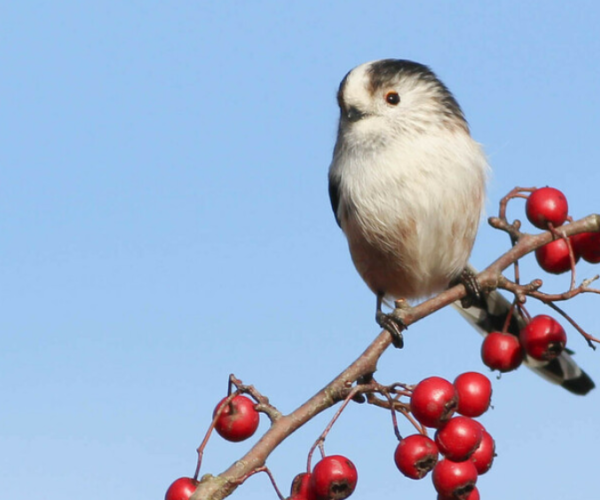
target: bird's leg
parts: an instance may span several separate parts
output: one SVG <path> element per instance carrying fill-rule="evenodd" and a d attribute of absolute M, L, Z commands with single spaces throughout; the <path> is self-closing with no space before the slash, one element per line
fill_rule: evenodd
<path fill-rule="evenodd" d="M 402 332 L 407 328 L 402 318 L 402 308 L 398 306 L 398 301 L 397 301 L 395 310 L 390 314 L 384 313 L 382 310 L 382 306 L 384 294 L 382 293 L 378 293 L 377 298 L 376 321 L 380 327 L 386 330 L 391 334 L 394 347 L 398 348 L 402 348 L 404 344 Z"/>
<path fill-rule="evenodd" d="M 460 283 L 465 287 L 467 294 L 464 298 L 461 299 L 461 305 L 464 309 L 474 306 L 484 308 L 486 307 L 486 299 L 482 289 L 477 280 L 476 274 L 470 268 L 465 268 L 459 276 L 450 284 L 453 286 Z"/>

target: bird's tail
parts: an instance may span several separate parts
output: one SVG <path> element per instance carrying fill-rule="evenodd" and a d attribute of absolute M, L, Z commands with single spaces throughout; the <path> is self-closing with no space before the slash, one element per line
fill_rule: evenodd
<path fill-rule="evenodd" d="M 541 362 L 528 357 L 525 362 L 532 370 L 550 382 L 560 385 L 572 393 L 579 395 L 585 395 L 596 386 L 593 381 L 578 365 L 571 356 L 572 352 L 563 351 L 560 356 L 549 362 Z M 497 291 L 493 291 L 486 298 L 486 306 L 478 305 L 463 309 L 459 301 L 453 304 L 460 314 L 477 330 L 484 336 L 494 331 L 502 331 L 512 305 L 506 298 Z M 507 332 L 518 337 L 520 329 L 527 324 L 519 311 L 515 309 L 508 326 Z"/>

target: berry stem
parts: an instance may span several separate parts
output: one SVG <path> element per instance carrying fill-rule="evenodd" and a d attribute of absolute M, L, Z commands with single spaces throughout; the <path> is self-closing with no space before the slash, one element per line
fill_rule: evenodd
<path fill-rule="evenodd" d="M 597 346 L 593 343 L 600 343 L 600 339 L 593 336 L 584 331 L 565 311 L 552 302 L 545 303 L 564 317 L 584 338 L 587 342 L 590 347 L 595 350 Z"/>
<path fill-rule="evenodd" d="M 508 327 L 512 318 L 515 308 L 517 305 L 518 301 L 516 297 L 507 315 L 503 326 L 502 333 L 506 333 L 508 331 Z"/>
<path fill-rule="evenodd" d="M 231 402 L 239 393 L 238 391 L 231 393 L 230 390 L 227 399 L 220 406 L 214 416 L 205 435 L 203 440 L 197 449 L 198 458 L 196 468 L 193 477 L 194 480 L 197 480 L 199 475 L 200 470 L 203 456 L 203 452 L 214 429 L 217 421 L 227 406 L 229 406 Z M 231 388 L 231 385 L 228 387 Z"/>
<path fill-rule="evenodd" d="M 527 199 L 528 195 L 523 193 L 531 193 L 538 188 L 531 188 L 515 187 L 504 197 L 500 200 L 499 213 L 499 217 L 505 221 L 506 221 L 506 211 L 508 203 L 511 199 L 518 198 Z"/>
<path fill-rule="evenodd" d="M 235 481 L 239 486 L 246 481 L 250 477 L 256 474 L 256 473 L 265 472 L 268 476 L 275 491 L 280 500 L 285 500 L 285 496 L 281 492 L 277 485 L 275 480 L 271 472 L 267 466 L 262 466 L 249 472 Z"/>
<path fill-rule="evenodd" d="M 317 446 L 319 447 L 323 456 L 325 456 L 322 446 L 325 440 L 327 435 L 336 421 L 353 397 L 360 392 L 361 386 L 355 386 L 347 395 L 342 404 L 338 409 L 329 423 L 321 434 L 317 439 L 312 446 L 309 451 L 307 462 L 307 472 L 311 472 L 311 464 L 312 456 Z"/>

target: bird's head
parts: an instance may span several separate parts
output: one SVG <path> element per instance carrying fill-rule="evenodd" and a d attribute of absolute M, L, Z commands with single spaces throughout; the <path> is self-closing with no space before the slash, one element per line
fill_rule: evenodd
<path fill-rule="evenodd" d="M 468 132 L 468 126 L 460 107 L 448 89 L 427 66 L 407 60 L 386 59 L 363 64 L 350 71 L 341 82 L 337 96 L 340 109 L 340 132 L 373 136 L 383 139 L 391 134 L 431 133 L 441 129 L 461 129 Z"/>

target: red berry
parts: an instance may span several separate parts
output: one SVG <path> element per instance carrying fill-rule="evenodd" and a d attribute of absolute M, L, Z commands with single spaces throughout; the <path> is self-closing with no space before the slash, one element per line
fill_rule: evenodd
<path fill-rule="evenodd" d="M 600 263 L 600 233 L 587 232 L 572 236 L 571 240 L 574 247 L 575 254 L 580 256 L 589 263 Z"/>
<path fill-rule="evenodd" d="M 465 498 L 465 500 L 480 500 L 480 496 L 477 487 L 474 487 L 471 491 Z M 456 500 L 456 497 L 448 497 L 440 495 L 438 495 L 437 499 L 440 500 Z"/>
<path fill-rule="evenodd" d="M 438 429 L 435 435 L 435 441 L 441 453 L 447 458 L 456 462 L 467 460 L 480 444 L 482 439 L 482 425 L 468 417 L 459 416 L 451 419 L 442 427 Z"/>
<path fill-rule="evenodd" d="M 356 486 L 357 480 L 357 471 L 353 463 L 346 457 L 339 455 L 332 455 L 324 458 L 316 464 L 311 475 L 309 486 L 314 493 L 316 500 L 341 500 L 346 498 L 352 494 Z"/>
<path fill-rule="evenodd" d="M 169 487 L 165 495 L 165 500 L 187 500 L 191 497 L 195 490 L 199 482 L 191 478 L 185 477 L 181 477 L 173 482 Z"/>
<path fill-rule="evenodd" d="M 556 227 L 563 224 L 568 216 L 568 204 L 566 198 L 562 192 L 554 188 L 549 187 L 546 187 L 535 190 L 528 198 L 526 204 L 526 215 L 530 222 L 535 226 L 541 229 L 547 229 L 549 221 Z"/>
<path fill-rule="evenodd" d="M 523 355 L 522 348 L 517 337 L 508 333 L 492 332 L 485 337 L 482 346 L 481 354 L 484 364 L 493 370 L 498 370 L 501 372 L 506 372 L 514 370 L 523 362 Z"/>
<path fill-rule="evenodd" d="M 446 497 L 458 499 L 467 499 L 474 487 L 477 480 L 477 471 L 474 464 L 469 460 L 461 462 L 454 462 L 447 459 L 442 459 L 435 467 L 432 474 L 432 478 L 435 489 L 442 497 Z"/>
<path fill-rule="evenodd" d="M 563 238 L 559 238 L 535 250 L 535 256 L 539 266 L 547 272 L 554 274 L 560 274 L 570 270 L 571 268 L 571 263 L 569 249 L 567 242 Z M 575 262 L 579 261 L 579 254 L 574 251 Z"/>
<path fill-rule="evenodd" d="M 255 403 L 248 398 L 242 395 L 238 395 L 232 399 L 230 403 L 225 407 L 216 422 L 215 429 L 223 438 L 229 441 L 236 442 L 242 441 L 252 436 L 258 427 L 259 423 L 259 414 L 254 407 Z M 213 413 L 213 418 L 226 399 L 225 397 L 217 406 Z"/>
<path fill-rule="evenodd" d="M 480 497 L 478 489 L 475 487 L 474 487 L 470 494 L 467 496 L 465 500 L 480 500 Z"/>
<path fill-rule="evenodd" d="M 469 460 L 473 462 L 479 475 L 485 474 L 491 467 L 495 456 L 495 443 L 491 435 L 483 428 L 482 435 L 482 439 L 480 444 L 473 454 L 471 456 Z"/>
<path fill-rule="evenodd" d="M 292 483 L 291 490 L 290 500 L 315 500 L 315 495 L 313 491 L 310 487 L 311 473 L 299 473 L 294 479 Z"/>
<path fill-rule="evenodd" d="M 435 465 L 438 459 L 438 448 L 433 440 L 428 437 L 421 434 L 415 434 L 406 437 L 400 441 L 395 451 L 394 458 L 396 464 L 399 470 L 406 476 L 412 479 L 420 479 L 426 475 Z"/>
<path fill-rule="evenodd" d="M 527 354 L 533 358 L 539 360 L 551 360 L 559 356 L 565 347 L 567 339 L 565 331 L 559 323 L 551 317 L 546 315 L 537 315 L 520 331 L 520 341 Z"/>
<path fill-rule="evenodd" d="M 476 417 L 481 415 L 487 411 L 491 402 L 492 388 L 490 380 L 484 375 L 477 372 L 467 372 L 458 376 L 454 381 L 454 385 L 458 394 L 458 405 L 457 412 L 468 417 Z"/>
<path fill-rule="evenodd" d="M 457 406 L 457 394 L 453 385 L 448 381 L 440 377 L 434 377 L 425 378 L 414 388 L 410 403 L 411 411 L 416 419 L 425 426 L 437 428 L 450 419 Z"/>

